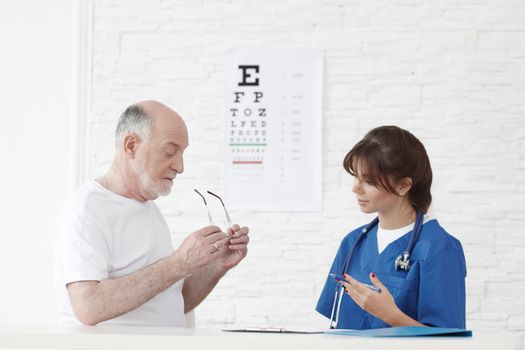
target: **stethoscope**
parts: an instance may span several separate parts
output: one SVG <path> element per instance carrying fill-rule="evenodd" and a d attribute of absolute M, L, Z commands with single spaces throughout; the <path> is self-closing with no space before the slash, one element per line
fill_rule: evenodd
<path fill-rule="evenodd" d="M 416 218 L 413 230 L 412 230 L 409 242 L 404 252 L 397 257 L 394 263 L 395 269 L 398 271 L 402 270 L 408 272 L 410 268 L 410 256 L 419 236 L 420 235 L 424 219 L 424 214 L 418 210 L 416 214 Z M 351 249 L 344 262 L 341 275 L 347 272 L 350 265 L 353 254 L 362 240 L 365 238 L 366 234 L 378 224 L 379 218 L 377 217 L 366 226 L 362 229 L 360 234 Z M 339 317 L 339 313 L 344 293 L 344 287 L 336 284 L 335 293 L 330 319 L 330 329 L 336 329 Z"/>

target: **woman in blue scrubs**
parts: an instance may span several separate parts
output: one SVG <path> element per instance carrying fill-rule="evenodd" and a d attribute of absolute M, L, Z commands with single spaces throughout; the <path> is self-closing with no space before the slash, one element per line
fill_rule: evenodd
<path fill-rule="evenodd" d="M 356 196 L 357 203 L 363 213 L 377 213 L 379 222 L 370 229 L 355 248 L 345 272 L 343 266 L 348 255 L 365 225 L 349 233 L 342 241 L 329 273 L 344 274 L 345 280 L 340 282 L 328 276 L 315 310 L 328 318 L 332 316 L 336 288 L 341 284 L 345 288 L 338 314 L 337 329 L 367 329 L 394 326 L 427 326 L 465 328 L 465 288 L 466 266 L 462 247 L 459 241 L 442 228 L 436 219 L 427 214 L 431 201 L 432 170 L 425 148 L 419 140 L 409 132 L 394 126 L 383 126 L 372 130 L 348 152 L 344 160 L 344 169 L 355 178 L 352 190 Z M 418 211 L 424 214 L 421 231 L 410 256 L 410 267 L 407 271 L 395 269 L 395 259 L 407 249 Z M 380 292 L 373 291 L 365 283 L 379 288 Z"/>

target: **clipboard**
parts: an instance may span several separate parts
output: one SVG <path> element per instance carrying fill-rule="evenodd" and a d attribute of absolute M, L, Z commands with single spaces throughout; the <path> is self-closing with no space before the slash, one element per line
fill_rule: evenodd
<path fill-rule="evenodd" d="M 248 328 L 232 329 L 225 329 L 222 331 L 229 332 L 252 333 L 267 333 L 288 334 L 321 334 L 325 332 L 324 330 L 298 330 L 282 328 L 274 327 L 246 327 Z"/>
<path fill-rule="evenodd" d="M 404 327 L 393 327 L 373 329 L 360 330 L 342 329 L 325 331 L 326 334 L 349 336 L 372 337 L 431 337 L 442 336 L 465 337 L 472 337 L 472 330 L 453 328 L 427 327 L 415 326 L 406 326 Z"/>

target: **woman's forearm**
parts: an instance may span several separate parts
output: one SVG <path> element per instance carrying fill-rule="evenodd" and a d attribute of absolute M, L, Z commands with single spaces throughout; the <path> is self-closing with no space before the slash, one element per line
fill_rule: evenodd
<path fill-rule="evenodd" d="M 397 311 L 391 314 L 387 319 L 383 320 L 384 321 L 388 324 L 393 327 L 406 326 L 426 326 L 404 313 L 399 309 L 397 309 Z"/>

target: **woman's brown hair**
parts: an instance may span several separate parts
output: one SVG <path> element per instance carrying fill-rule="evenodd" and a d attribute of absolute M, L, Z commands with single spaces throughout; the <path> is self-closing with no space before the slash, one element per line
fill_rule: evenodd
<path fill-rule="evenodd" d="M 399 195 L 395 190 L 392 183 L 396 183 L 407 177 L 412 180 L 412 186 L 407 195 L 410 202 L 415 209 L 426 213 L 431 203 L 432 199 L 430 190 L 432 182 L 432 171 L 427 153 L 422 143 L 411 133 L 396 126 L 382 126 L 371 130 L 345 156 L 343 164 L 345 170 L 353 176 L 358 176 L 356 167 L 359 167 L 360 176 L 373 185 L 384 189 L 392 194 Z"/>

